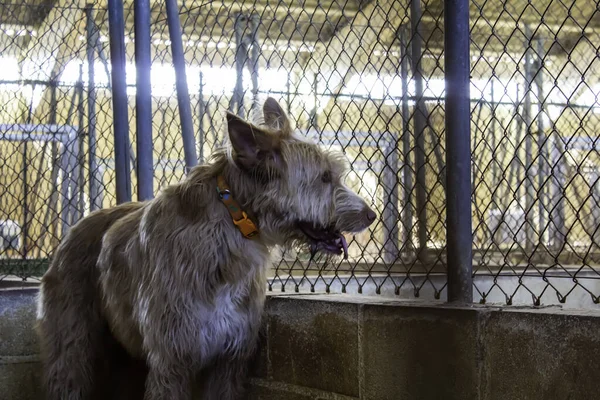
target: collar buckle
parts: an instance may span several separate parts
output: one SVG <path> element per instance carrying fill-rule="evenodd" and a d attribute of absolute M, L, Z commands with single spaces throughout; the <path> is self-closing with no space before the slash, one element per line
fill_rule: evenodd
<path fill-rule="evenodd" d="M 240 206 L 233 197 L 222 175 L 217 176 L 217 185 L 216 189 L 221 201 L 226 207 L 229 212 L 233 222 L 244 237 L 249 239 L 258 235 L 259 231 L 256 225 L 248 216 L 246 212 L 242 210 Z"/>
<path fill-rule="evenodd" d="M 258 230 L 256 226 L 253 222 L 247 215 L 245 211 L 242 211 L 243 218 L 237 220 L 233 219 L 233 223 L 236 225 L 243 235 L 247 238 L 252 238 L 258 234 Z"/>

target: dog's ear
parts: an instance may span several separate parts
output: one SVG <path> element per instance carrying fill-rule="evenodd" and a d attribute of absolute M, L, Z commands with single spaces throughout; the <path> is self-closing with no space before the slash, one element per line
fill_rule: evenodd
<path fill-rule="evenodd" d="M 289 120 L 286 114 L 282 108 L 277 101 L 273 97 L 268 97 L 263 106 L 263 112 L 265 123 L 268 127 L 275 130 L 280 131 L 285 134 L 288 134 L 290 130 L 290 125 Z"/>
<path fill-rule="evenodd" d="M 254 126 L 235 115 L 228 112 L 227 117 L 228 130 L 230 141 L 235 152 L 236 160 L 240 165 L 247 169 L 253 169 L 261 162 L 270 158 L 275 158 L 275 153 L 279 147 L 279 142 L 278 138 Z"/>

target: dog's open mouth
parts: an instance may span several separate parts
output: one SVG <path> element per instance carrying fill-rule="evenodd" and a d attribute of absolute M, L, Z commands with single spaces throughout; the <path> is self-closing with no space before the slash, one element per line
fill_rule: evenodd
<path fill-rule="evenodd" d="M 344 259 L 348 259 L 348 245 L 344 236 L 338 231 L 331 228 L 315 227 L 312 223 L 304 221 L 299 221 L 298 224 L 299 228 L 307 237 L 310 241 L 310 245 L 311 255 L 314 256 L 317 251 L 324 251 L 339 255 L 344 253 Z"/>

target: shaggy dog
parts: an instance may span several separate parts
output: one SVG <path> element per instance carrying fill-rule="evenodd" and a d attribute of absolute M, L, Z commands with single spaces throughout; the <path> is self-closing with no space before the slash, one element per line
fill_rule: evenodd
<path fill-rule="evenodd" d="M 347 245 L 342 232 L 357 233 L 367 228 L 377 218 L 365 201 L 343 184 L 345 165 L 341 156 L 324 150 L 295 134 L 285 113 L 273 98 L 264 102 L 262 123 L 254 125 L 231 114 L 226 114 L 230 145 L 214 154 L 209 164 L 196 166 L 182 182 L 165 188 L 151 201 L 127 203 L 92 213 L 73 227 L 57 249 L 49 269 L 42 279 L 39 303 L 38 326 L 45 369 L 45 389 L 49 400 L 81 400 L 95 398 L 117 398 L 114 389 L 125 381 L 131 386 L 137 385 L 146 400 L 186 400 L 192 398 L 192 381 L 202 372 L 202 398 L 217 400 L 242 398 L 246 365 L 256 346 L 266 287 L 266 268 L 270 262 L 270 251 L 274 246 L 307 245 L 312 250 L 347 255 Z"/>

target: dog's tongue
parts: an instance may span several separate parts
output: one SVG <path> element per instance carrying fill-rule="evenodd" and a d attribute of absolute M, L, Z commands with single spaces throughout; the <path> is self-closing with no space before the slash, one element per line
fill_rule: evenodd
<path fill-rule="evenodd" d="M 348 259 L 348 245 L 346 240 L 344 236 L 339 232 L 335 238 L 336 239 L 322 240 L 316 240 L 312 242 L 310 247 L 311 255 L 312 259 L 319 250 L 326 250 L 331 253 L 344 254 L 344 259 Z"/>
<path fill-rule="evenodd" d="M 344 255 L 344 259 L 348 259 L 348 245 L 346 240 L 344 236 L 340 233 L 339 232 L 336 242 L 342 247 Z"/>
<path fill-rule="evenodd" d="M 331 229 L 317 229 L 310 223 L 301 221 L 303 222 L 298 222 L 300 229 L 310 238 L 312 242 L 310 246 L 311 258 L 320 250 L 326 250 L 331 253 L 344 254 L 344 259 L 348 259 L 348 245 L 344 236 L 340 232 L 335 232 Z"/>

